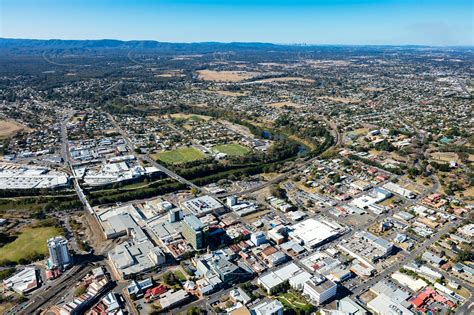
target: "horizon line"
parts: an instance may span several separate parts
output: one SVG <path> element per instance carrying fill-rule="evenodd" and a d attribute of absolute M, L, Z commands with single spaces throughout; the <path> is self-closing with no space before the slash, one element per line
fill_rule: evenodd
<path fill-rule="evenodd" d="M 161 41 L 157 39 L 127 39 L 105 38 L 87 39 L 89 38 L 75 39 L 53 38 L 28 38 L 6 37 L 0 37 L 0 40 L 20 40 L 43 41 L 115 41 L 127 43 L 128 42 L 150 42 L 170 44 L 206 44 L 210 43 L 219 44 L 263 44 L 279 46 L 300 46 L 304 47 L 319 46 L 365 46 L 380 47 L 384 46 L 399 47 L 407 47 L 409 46 L 416 47 L 450 48 L 455 47 L 474 48 L 474 44 L 443 45 L 411 44 L 367 44 L 361 43 L 355 44 L 333 43 L 285 43 L 283 42 L 279 43 L 275 42 L 255 41 L 187 41 Z"/>

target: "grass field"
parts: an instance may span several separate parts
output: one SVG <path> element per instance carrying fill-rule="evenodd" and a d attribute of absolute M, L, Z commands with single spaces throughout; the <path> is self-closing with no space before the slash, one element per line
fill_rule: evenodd
<path fill-rule="evenodd" d="M 19 262 L 19 259 L 31 257 L 37 255 L 47 255 L 48 252 L 46 240 L 50 238 L 62 234 L 60 229 L 56 227 L 39 227 L 35 228 L 26 228 L 22 230 L 20 235 L 12 242 L 0 248 L 0 260 L 7 260 L 15 262 Z"/>
<path fill-rule="evenodd" d="M 289 292 L 282 293 L 277 297 L 280 302 L 284 305 L 286 309 L 291 309 L 297 312 L 298 313 L 308 314 L 312 312 L 314 308 L 311 304 L 307 303 L 304 299 L 293 292 L 291 291 L 287 291 Z"/>
<path fill-rule="evenodd" d="M 212 149 L 221 153 L 227 154 L 229 156 L 243 156 L 247 154 L 251 151 L 251 149 L 245 146 L 239 144 L 233 143 L 231 144 L 227 144 L 217 145 L 212 148 Z"/>
<path fill-rule="evenodd" d="M 159 160 L 169 164 L 178 164 L 193 161 L 200 160 L 205 158 L 205 154 L 199 150 L 193 147 L 187 147 L 181 148 L 175 150 L 158 153 L 153 155 L 154 160 Z"/>
<path fill-rule="evenodd" d="M 208 121 L 213 117 L 203 115 L 191 114 L 180 113 L 176 113 L 174 114 L 168 115 L 175 119 L 180 120 L 203 121 L 202 120 Z"/>

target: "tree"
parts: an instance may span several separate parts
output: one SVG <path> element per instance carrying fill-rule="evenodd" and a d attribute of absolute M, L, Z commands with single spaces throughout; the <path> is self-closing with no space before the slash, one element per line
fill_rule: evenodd
<path fill-rule="evenodd" d="M 200 308 L 196 306 L 194 306 L 190 307 L 187 311 L 187 315 L 197 315 L 204 314 L 203 310 Z"/>
<path fill-rule="evenodd" d="M 171 286 L 175 285 L 179 283 L 179 279 L 177 279 L 176 275 L 172 272 L 168 272 L 164 274 L 163 279 L 166 284 Z"/>
<path fill-rule="evenodd" d="M 274 196 L 281 199 L 285 199 L 286 197 L 286 191 L 277 185 L 273 185 L 270 190 L 270 193 Z"/>
<path fill-rule="evenodd" d="M 78 297 L 85 293 L 87 289 L 86 285 L 82 284 L 76 288 L 74 292 L 74 296 L 77 297 Z"/>
<path fill-rule="evenodd" d="M 197 196 L 199 192 L 198 188 L 194 186 L 193 186 L 190 191 L 193 196 Z"/>
<path fill-rule="evenodd" d="M 465 250 L 458 253 L 456 259 L 457 262 L 469 261 L 473 259 L 474 257 L 473 253 L 472 252 L 468 250 Z"/>

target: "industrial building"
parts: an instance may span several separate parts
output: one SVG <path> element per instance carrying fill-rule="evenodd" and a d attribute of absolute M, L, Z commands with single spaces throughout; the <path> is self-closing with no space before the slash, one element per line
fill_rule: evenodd
<path fill-rule="evenodd" d="M 25 165 L 5 163 L 0 163 L 0 189 L 54 189 L 67 187 L 70 185 L 69 176 L 65 173 L 57 171 L 53 171 L 47 168 L 41 167 L 33 167 Z"/>
<path fill-rule="evenodd" d="M 33 267 L 28 267 L 23 270 L 4 280 L 3 279 L 3 284 L 6 289 L 12 290 L 20 294 L 24 294 L 32 291 L 39 287 L 38 274 L 37 270 Z"/>

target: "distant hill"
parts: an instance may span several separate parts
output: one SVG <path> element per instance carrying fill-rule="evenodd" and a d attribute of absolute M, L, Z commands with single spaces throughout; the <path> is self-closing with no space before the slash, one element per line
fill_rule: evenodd
<path fill-rule="evenodd" d="M 233 42 L 229 43 L 213 42 L 179 43 L 175 43 L 146 40 L 136 40 L 126 41 L 109 39 L 93 40 L 63 40 L 55 39 L 45 40 L 0 38 L 0 55 L 21 56 L 49 54 L 71 55 L 80 56 L 111 55 L 123 56 L 133 52 L 133 54 L 161 54 L 165 55 L 184 54 L 238 53 L 242 53 L 251 56 L 262 55 L 262 53 L 279 54 L 295 54 L 300 57 L 305 57 L 307 52 L 322 57 L 326 56 L 347 58 L 351 56 L 379 55 L 403 53 L 426 54 L 432 51 L 449 51 L 453 48 L 445 47 L 436 47 L 409 45 L 401 46 L 375 45 L 302 45 L 277 44 L 258 42 Z M 458 52 L 472 52 L 472 47 L 457 48 Z"/>
<path fill-rule="evenodd" d="M 0 49 L 5 50 L 39 50 L 43 51 L 48 50 L 94 50 L 98 51 L 103 50 L 138 50 L 162 52 L 177 52 L 190 51 L 203 53 L 208 52 L 236 50 L 286 50 L 292 47 L 298 47 L 287 45 L 279 45 L 267 43 L 243 43 L 239 42 L 233 43 L 206 42 L 194 43 L 172 43 L 146 40 L 140 41 L 136 40 L 126 41 L 108 39 L 96 40 L 60 40 L 56 39 L 46 40 L 24 39 L 16 39 L 0 38 Z"/>

